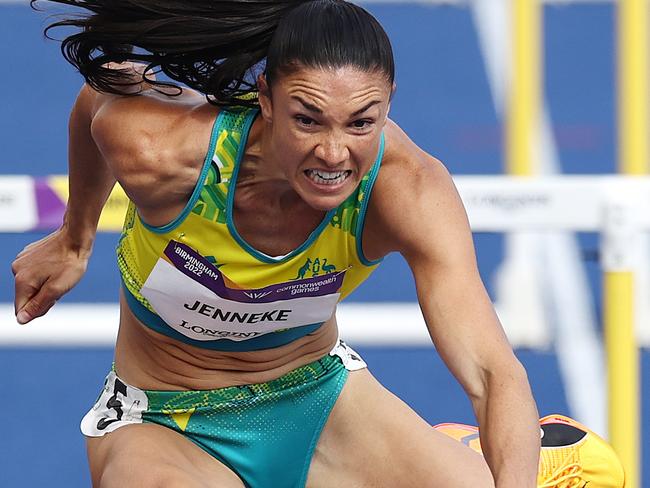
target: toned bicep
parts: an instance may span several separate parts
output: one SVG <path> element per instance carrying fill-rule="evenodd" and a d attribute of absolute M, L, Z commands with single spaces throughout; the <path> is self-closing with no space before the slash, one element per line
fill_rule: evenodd
<path fill-rule="evenodd" d="M 500 369 L 501 361 L 511 361 L 512 353 L 478 273 L 471 232 L 462 203 L 449 174 L 440 162 L 428 156 L 409 166 L 400 183 L 401 191 L 394 188 L 389 192 L 390 183 L 384 186 L 383 200 L 391 204 L 381 205 L 381 219 L 390 248 L 401 253 L 411 268 L 416 284 L 419 302 L 431 337 L 439 353 L 449 368 L 470 395 L 481 395 L 489 371 Z"/>

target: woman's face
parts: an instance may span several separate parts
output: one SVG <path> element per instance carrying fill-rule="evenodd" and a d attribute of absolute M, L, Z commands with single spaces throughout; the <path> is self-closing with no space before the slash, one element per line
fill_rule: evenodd
<path fill-rule="evenodd" d="M 307 204 L 316 209 L 327 210 L 337 207 L 353 192 L 363 177 L 371 168 L 378 154 L 381 133 L 387 119 L 392 88 L 382 72 L 366 72 L 354 67 L 332 68 L 334 69 L 302 68 L 290 74 L 279 76 L 269 90 L 264 79 L 260 79 L 260 103 L 263 117 L 270 134 L 267 146 L 271 153 L 264 156 L 279 169 L 290 185 Z"/>

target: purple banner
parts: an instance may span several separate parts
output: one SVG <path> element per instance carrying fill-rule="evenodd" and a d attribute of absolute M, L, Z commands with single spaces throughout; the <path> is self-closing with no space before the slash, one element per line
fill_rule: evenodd
<path fill-rule="evenodd" d="M 38 216 L 37 230 L 48 230 L 55 229 L 61 226 L 66 205 L 48 184 L 46 180 L 42 179 L 35 179 L 35 188 Z"/>
<path fill-rule="evenodd" d="M 235 289 L 227 287 L 220 271 L 202 256 L 186 245 L 172 239 L 163 252 L 177 269 L 223 298 L 234 301 L 246 303 L 266 303 L 297 298 L 322 296 L 337 293 L 341 286 L 345 275 L 345 270 L 311 278 L 286 282 L 257 289 Z"/>

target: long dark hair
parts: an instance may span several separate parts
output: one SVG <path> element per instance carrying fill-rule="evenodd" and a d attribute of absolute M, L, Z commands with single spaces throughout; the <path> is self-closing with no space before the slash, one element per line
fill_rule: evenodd
<path fill-rule="evenodd" d="M 256 105 L 256 75 L 264 70 L 270 85 L 279 74 L 302 66 L 319 68 L 353 66 L 368 71 L 379 71 L 392 84 L 394 77 L 394 64 L 391 46 L 386 33 L 374 17 L 361 7 L 342 0 L 48 0 L 53 2 L 82 8 L 87 11 L 82 15 L 68 16 L 47 26 L 45 34 L 55 27 L 73 27 L 81 29 L 62 40 L 61 49 L 65 59 L 78 69 L 89 85 L 100 91 L 127 95 L 129 85 L 141 82 L 126 76 L 125 71 L 105 66 L 110 62 L 137 61 L 147 65 L 142 76 L 156 86 L 170 86 L 168 82 L 151 80 L 150 73 L 161 72 L 171 78 L 205 94 L 211 102 L 220 105 Z M 44 0 L 31 0 L 32 8 L 40 5 Z"/>

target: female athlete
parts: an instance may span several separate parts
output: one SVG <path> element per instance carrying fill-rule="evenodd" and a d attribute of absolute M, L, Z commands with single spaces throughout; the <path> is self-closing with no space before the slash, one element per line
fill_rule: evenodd
<path fill-rule="evenodd" d="M 114 363 L 97 402 L 82 421 L 93 484 L 102 487 L 461 487 L 535 487 L 540 444 L 537 413 L 525 372 L 511 350 L 478 275 L 470 230 L 460 199 L 443 164 L 417 147 L 388 116 L 395 79 L 391 44 L 378 22 L 361 7 L 341 0 L 194 0 L 55 0 L 87 10 L 53 25 L 82 28 L 62 41 L 64 54 L 86 79 L 70 116 L 69 165 L 70 197 L 62 228 L 28 247 L 14 261 L 17 318 L 22 324 L 42 315 L 83 276 L 90 255 L 100 211 L 116 181 L 132 201 L 117 248 L 121 314 Z M 389 252 L 401 252 L 411 268 L 427 326 L 437 350 L 470 397 L 480 428 L 484 457 L 433 428 L 373 379 L 362 359 L 338 337 L 335 305 L 363 281 Z M 181 85 L 154 79 L 157 71 Z"/>

